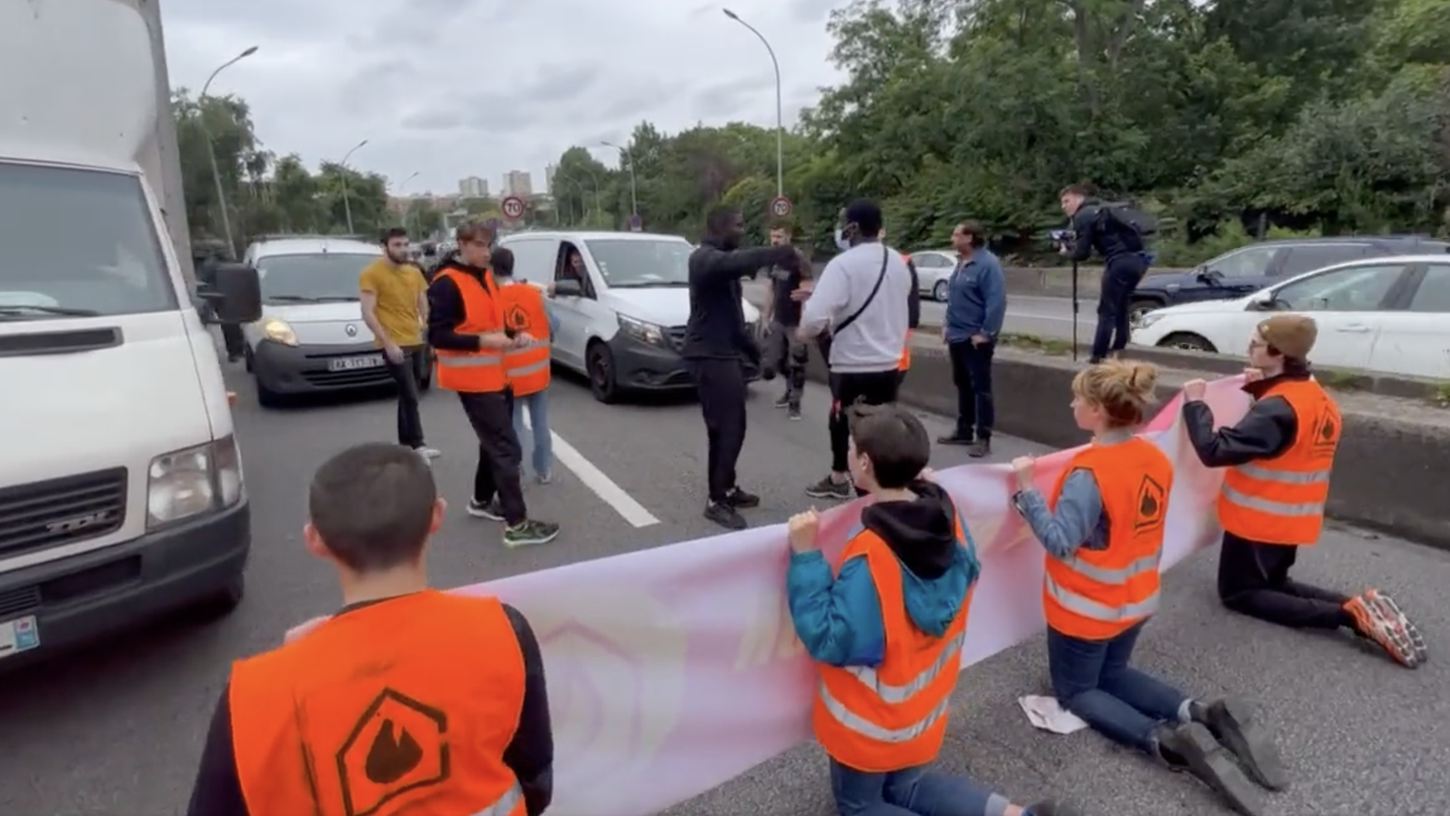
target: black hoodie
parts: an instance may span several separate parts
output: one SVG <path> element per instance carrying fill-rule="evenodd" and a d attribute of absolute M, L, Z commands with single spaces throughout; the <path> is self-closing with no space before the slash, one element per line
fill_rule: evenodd
<path fill-rule="evenodd" d="M 932 482 L 919 480 L 908 487 L 918 497 L 910 501 L 887 501 L 871 504 L 862 511 L 862 526 L 880 536 L 901 562 L 903 568 L 903 592 L 908 613 L 914 624 L 926 634 L 941 636 L 960 610 L 963 597 L 981 570 L 973 549 L 965 546 L 966 541 L 957 537 L 956 507 L 944 489 Z"/>

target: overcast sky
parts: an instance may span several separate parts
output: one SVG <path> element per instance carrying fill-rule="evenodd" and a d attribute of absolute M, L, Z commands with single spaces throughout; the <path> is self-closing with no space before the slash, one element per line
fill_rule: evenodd
<path fill-rule="evenodd" d="M 544 188 L 543 167 L 570 145 L 626 140 L 634 125 L 644 119 L 671 133 L 692 125 L 745 121 L 771 127 L 775 120 L 774 75 L 766 49 L 747 29 L 723 16 L 724 5 L 701 0 L 634 0 L 607 3 L 596 0 L 161 0 L 172 85 L 197 91 L 215 67 L 253 44 L 260 51 L 223 71 L 212 84 L 211 94 L 237 93 L 250 104 L 258 135 L 278 155 L 297 151 L 312 168 L 323 159 L 336 160 L 364 138 L 369 143 L 353 154 L 351 165 L 388 176 L 394 186 L 417 170 L 402 192 L 456 192 L 459 178 L 480 175 L 496 194 L 504 172 L 514 169 L 530 170 L 535 191 Z M 815 103 L 817 87 L 838 81 L 826 58 L 832 43 L 825 29 L 830 9 L 847 0 L 729 0 L 729 7 L 767 36 L 780 58 L 787 127 L 801 107 Z M 618 154 L 596 147 L 593 155 L 611 165 Z"/>

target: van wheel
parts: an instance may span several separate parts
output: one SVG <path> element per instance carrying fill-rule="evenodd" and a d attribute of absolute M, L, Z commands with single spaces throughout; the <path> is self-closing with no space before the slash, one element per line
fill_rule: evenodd
<path fill-rule="evenodd" d="M 934 286 L 932 292 L 934 301 L 946 303 L 949 296 L 949 287 L 947 281 L 943 280 L 937 282 Z"/>
<path fill-rule="evenodd" d="M 1217 353 L 1216 347 L 1207 339 L 1199 335 L 1189 332 L 1176 332 L 1165 337 L 1157 343 L 1158 347 L 1213 353 Z"/>
<path fill-rule="evenodd" d="M 241 603 L 245 595 L 245 573 L 239 572 L 228 585 L 215 593 L 201 599 L 192 606 L 192 614 L 203 620 L 215 620 L 226 616 L 236 609 Z"/>
<path fill-rule="evenodd" d="M 258 380 L 256 383 L 256 391 L 258 403 L 261 407 L 268 408 L 277 408 L 282 407 L 283 400 L 282 396 L 266 388 Z"/>
<path fill-rule="evenodd" d="M 1163 308 L 1163 304 L 1153 299 L 1140 298 L 1131 300 L 1129 308 L 1129 319 L 1131 325 L 1136 326 L 1146 314 L 1157 309 Z"/>
<path fill-rule="evenodd" d="M 619 390 L 613 358 L 609 349 L 602 341 L 594 341 L 589 345 L 586 355 L 586 366 L 593 395 L 599 401 L 606 404 L 612 404 L 618 401 Z"/>

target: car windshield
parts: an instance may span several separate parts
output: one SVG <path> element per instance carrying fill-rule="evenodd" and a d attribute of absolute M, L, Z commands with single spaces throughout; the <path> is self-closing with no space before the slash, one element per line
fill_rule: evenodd
<path fill-rule="evenodd" d="M 693 248 L 687 241 L 662 238 L 658 240 L 595 239 L 587 241 L 586 245 L 605 281 L 612 288 L 680 287 L 688 286 L 688 260 Z"/>
<path fill-rule="evenodd" d="M 178 300 L 140 180 L 134 175 L 97 170 L 0 163 L 0 245 L 6 248 L 0 263 L 0 321 L 151 313 L 178 309 Z"/>
<path fill-rule="evenodd" d="M 363 268 L 381 256 L 374 254 L 346 253 L 313 253 L 263 256 L 257 263 L 263 300 L 270 302 L 307 302 L 354 301 L 359 299 L 359 275 Z"/>

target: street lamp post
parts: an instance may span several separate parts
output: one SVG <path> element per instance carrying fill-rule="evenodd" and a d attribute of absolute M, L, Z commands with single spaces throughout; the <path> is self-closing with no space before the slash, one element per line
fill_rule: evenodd
<path fill-rule="evenodd" d="M 340 163 L 342 188 L 348 232 L 349 236 L 354 233 L 353 219 L 350 207 L 350 200 L 346 173 L 347 169 L 347 161 L 354 152 L 368 144 L 368 140 L 364 139 L 347 152 Z"/>
<path fill-rule="evenodd" d="M 420 171 L 415 171 L 405 178 L 396 186 L 396 191 L 401 195 L 403 188 L 420 174 Z M 403 229 L 408 229 L 409 222 L 412 208 L 410 200 L 405 206 L 403 217 Z"/>
<path fill-rule="evenodd" d="M 631 151 L 627 148 L 606 141 L 601 143 L 603 146 L 612 147 L 621 152 L 627 159 L 629 163 L 631 186 L 631 203 L 632 215 L 636 220 L 639 214 L 637 196 L 637 179 L 634 159 Z"/>
<path fill-rule="evenodd" d="M 777 57 L 771 45 L 764 35 L 729 9 L 724 9 L 723 13 L 729 18 L 745 27 L 755 35 L 765 46 L 771 59 L 775 74 L 775 83 L 777 110 L 777 196 L 783 196 L 783 114 L 782 85 L 780 69 Z"/>
<path fill-rule="evenodd" d="M 212 137 L 206 123 L 204 102 L 211 83 L 221 71 L 258 51 L 258 46 L 253 45 L 247 48 L 239 54 L 216 68 L 210 75 L 204 84 L 198 97 L 199 120 L 207 143 L 209 159 L 215 185 L 224 233 L 229 251 L 235 255 L 236 251 L 230 224 L 228 209 Z"/>

